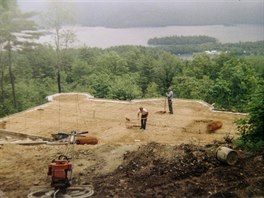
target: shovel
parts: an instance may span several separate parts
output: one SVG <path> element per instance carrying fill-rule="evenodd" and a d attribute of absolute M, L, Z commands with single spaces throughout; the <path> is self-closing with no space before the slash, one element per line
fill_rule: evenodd
<path fill-rule="evenodd" d="M 164 109 L 164 113 L 166 113 L 166 107 L 167 103 L 165 102 L 167 102 L 167 98 L 165 96 Z"/>
<path fill-rule="evenodd" d="M 166 112 L 166 106 L 167 102 L 166 104 L 167 98 L 165 96 L 164 105 L 164 111 L 158 111 L 154 113 L 161 114 L 165 114 Z"/>

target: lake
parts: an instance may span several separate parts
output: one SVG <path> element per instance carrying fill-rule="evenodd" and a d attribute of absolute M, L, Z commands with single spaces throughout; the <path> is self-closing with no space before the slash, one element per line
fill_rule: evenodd
<path fill-rule="evenodd" d="M 251 41 L 255 41 L 264 40 L 264 25 L 236 25 L 232 26 L 214 25 L 209 26 L 178 26 L 156 27 L 125 28 L 120 29 L 100 27 L 88 27 L 80 26 L 70 27 L 76 34 L 77 40 L 74 44 L 75 47 L 83 46 L 105 48 L 122 45 L 138 45 L 147 46 L 148 39 L 156 37 L 161 37 L 177 35 L 178 36 L 183 36 L 204 35 L 214 37 L 221 43 L 231 43 Z M 38 42 L 44 43 L 48 42 L 52 42 L 52 35 L 47 35 L 40 38 Z"/>

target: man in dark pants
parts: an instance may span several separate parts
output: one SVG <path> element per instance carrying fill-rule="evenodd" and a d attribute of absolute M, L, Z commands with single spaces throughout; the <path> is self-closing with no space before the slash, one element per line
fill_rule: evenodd
<path fill-rule="evenodd" d="M 171 88 L 168 88 L 166 94 L 168 101 L 169 113 L 172 114 L 173 114 L 172 100 L 173 98 L 173 92 Z"/>
<path fill-rule="evenodd" d="M 148 112 L 146 108 L 140 107 L 138 113 L 138 119 L 140 114 L 141 114 L 141 125 L 140 129 L 144 129 L 145 131 L 146 127 L 147 120 L 148 114 Z"/>

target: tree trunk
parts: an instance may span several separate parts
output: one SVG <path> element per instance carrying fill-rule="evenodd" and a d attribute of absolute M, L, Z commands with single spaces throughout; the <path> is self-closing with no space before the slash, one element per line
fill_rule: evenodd
<path fill-rule="evenodd" d="M 61 93 L 61 78 L 60 71 L 58 68 L 57 77 L 57 82 L 58 88 L 58 92 Z"/>
<path fill-rule="evenodd" d="M 15 91 L 15 83 L 14 76 L 12 71 L 12 67 L 11 52 L 11 44 L 9 39 L 8 44 L 8 60 L 9 72 L 10 80 L 12 88 L 13 104 L 14 108 L 17 110 L 16 92 Z"/>
<path fill-rule="evenodd" d="M 0 81 L 1 93 L 1 98 L 0 99 L 1 103 L 4 103 L 4 71 L 2 67 L 1 74 L 1 75 L 0 79 L 1 77 Z"/>
<path fill-rule="evenodd" d="M 58 92 L 61 93 L 61 73 L 60 75 L 61 66 L 60 68 L 61 64 L 60 66 L 61 61 L 60 52 L 60 40 L 59 29 L 60 28 L 56 27 L 56 35 L 55 39 L 56 49 L 57 67 L 57 80 Z"/>
<path fill-rule="evenodd" d="M 2 58 L 2 54 L 0 51 L 0 59 L 1 69 L 0 82 L 1 96 L 0 101 L 3 105 L 4 101 L 4 67 L 2 63 L 1 62 Z"/>

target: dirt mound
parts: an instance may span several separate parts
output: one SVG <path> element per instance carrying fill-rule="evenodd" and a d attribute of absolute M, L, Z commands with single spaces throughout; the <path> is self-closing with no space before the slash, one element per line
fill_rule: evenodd
<path fill-rule="evenodd" d="M 94 186 L 95 193 L 92 197 L 209 197 L 213 198 L 220 197 L 263 197 L 264 193 L 264 151 L 258 155 L 250 156 L 238 151 L 239 160 L 235 165 L 230 166 L 217 160 L 215 155 L 215 151 L 221 144 L 217 142 L 213 144 L 204 146 L 200 146 L 188 144 L 174 145 L 163 144 L 152 142 L 145 145 L 109 145 L 105 144 L 101 145 L 76 145 L 76 153 L 74 161 L 74 176 L 73 185 L 79 185 L 90 184 Z M 47 175 L 47 170 L 48 164 L 65 150 L 65 146 L 54 146 L 40 145 L 36 146 L 2 145 L 0 148 L 0 155 L 1 159 L 0 168 L 0 191 L 2 191 L 9 197 L 23 198 L 30 193 L 30 188 L 34 186 L 49 186 L 51 180 Z"/>
<path fill-rule="evenodd" d="M 209 133 L 213 133 L 217 130 L 221 128 L 223 125 L 224 124 L 220 121 L 212 121 L 208 123 L 207 128 L 207 132 Z"/>
<path fill-rule="evenodd" d="M 252 157 L 241 156 L 239 162 L 234 166 L 230 166 L 222 163 L 216 160 L 214 151 L 217 145 L 204 147 L 183 144 L 179 146 L 172 146 L 155 143 L 151 143 L 140 147 L 138 151 L 129 153 L 124 156 L 124 162 L 113 173 L 93 178 L 93 181 L 96 191 L 95 197 L 106 197 L 107 195 L 111 197 L 202 197 L 235 197 L 264 196 L 264 180 L 263 153 L 257 157 Z"/>

